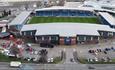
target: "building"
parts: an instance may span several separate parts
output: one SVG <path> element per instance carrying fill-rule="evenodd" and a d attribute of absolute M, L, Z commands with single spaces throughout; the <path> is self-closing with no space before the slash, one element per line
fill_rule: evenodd
<path fill-rule="evenodd" d="M 82 2 L 67 2 L 63 5 L 66 7 L 69 7 L 76 8 L 81 6 L 82 4 Z"/>
<path fill-rule="evenodd" d="M 68 2 L 82 2 L 86 0 L 84 0 L 65 0 Z"/>
<path fill-rule="evenodd" d="M 115 30 L 110 28 L 110 27 L 106 25 L 93 24 L 75 23 L 63 23 L 65 24 L 57 23 L 48 23 L 46 24 L 32 24 L 24 25 L 21 30 L 21 32 L 20 32 L 23 37 L 25 38 L 27 37 L 29 39 L 36 39 L 34 40 L 38 43 L 47 42 L 55 44 L 68 45 L 73 45 L 81 43 L 97 43 L 101 38 L 106 37 L 111 37 L 115 36 L 114 34 Z"/>
<path fill-rule="evenodd" d="M 8 24 L 8 25 L 10 29 L 11 30 L 15 31 L 16 29 L 17 31 L 21 29 L 24 24 L 26 23 L 29 18 L 31 11 L 25 11 L 21 12 L 16 18 L 13 18 L 15 19 Z"/>
<path fill-rule="evenodd" d="M 59 16 L 61 17 L 62 16 L 70 16 L 68 17 L 73 16 L 96 16 L 94 14 L 94 10 L 89 8 L 72 8 L 68 7 L 70 8 L 67 7 L 55 6 L 54 7 L 39 9 L 37 9 L 35 10 L 36 14 L 36 16 L 56 16 L 54 17 Z"/>
<path fill-rule="evenodd" d="M 115 18 L 113 16 L 106 12 L 99 12 L 99 16 L 102 23 L 103 24 L 108 25 L 112 28 L 115 28 Z"/>
<path fill-rule="evenodd" d="M 101 22 L 104 24 L 98 24 L 80 23 L 67 23 L 69 22 L 64 23 L 60 22 L 60 23 L 53 22 L 55 23 L 49 23 L 41 24 L 43 23 L 35 24 L 26 24 L 28 19 L 31 12 L 23 12 L 18 16 L 9 24 L 11 29 L 13 28 L 18 30 L 20 31 L 20 35 L 26 40 L 30 40 L 39 43 L 45 43 L 45 42 L 54 44 L 67 45 L 83 44 L 96 43 L 101 39 L 105 39 L 114 38 L 115 36 L 115 29 L 112 28 L 115 28 L 110 26 L 112 25 L 113 27 L 113 23 L 111 23 L 115 20 L 109 19 L 110 14 L 109 16 L 108 14 L 103 15 L 103 14 L 108 12 L 104 11 L 106 12 L 99 12 L 100 10 L 99 8 L 97 12 L 96 13 L 94 8 L 78 7 L 77 8 L 69 7 L 53 6 L 55 7 L 53 7 L 38 9 L 35 10 L 35 16 L 40 17 L 99 17 Z M 101 15 L 104 18 L 102 19 L 101 20 Z M 107 23 L 107 24 L 105 23 L 106 21 Z M 103 20 L 104 19 L 106 20 Z M 18 22 L 20 23 L 17 23 Z"/>

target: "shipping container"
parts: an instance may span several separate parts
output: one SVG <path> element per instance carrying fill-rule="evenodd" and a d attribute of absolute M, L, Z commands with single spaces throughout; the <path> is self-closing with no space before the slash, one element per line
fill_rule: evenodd
<path fill-rule="evenodd" d="M 64 40 L 64 44 L 67 45 L 71 45 L 71 38 L 69 37 L 65 37 Z"/>
<path fill-rule="evenodd" d="M 64 39 L 65 38 L 61 37 L 59 43 L 60 45 L 64 45 Z"/>

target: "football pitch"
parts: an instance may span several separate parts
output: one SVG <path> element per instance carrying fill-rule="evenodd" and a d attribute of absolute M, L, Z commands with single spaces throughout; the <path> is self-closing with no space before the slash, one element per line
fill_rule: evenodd
<path fill-rule="evenodd" d="M 31 24 L 35 24 L 39 23 L 37 24 L 42 23 L 48 23 L 61 22 L 67 22 L 80 23 L 92 23 L 99 24 L 99 21 L 97 17 L 32 17 L 29 21 L 28 23 Z"/>

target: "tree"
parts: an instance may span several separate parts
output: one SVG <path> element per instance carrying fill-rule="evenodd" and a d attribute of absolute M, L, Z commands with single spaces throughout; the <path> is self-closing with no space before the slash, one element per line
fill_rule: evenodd
<path fill-rule="evenodd" d="M 46 49 L 42 49 L 40 52 L 41 57 L 39 58 L 39 62 L 42 63 L 47 63 L 47 55 L 48 53 Z"/>
<path fill-rule="evenodd" d="M 39 62 L 42 63 L 47 63 L 47 56 L 42 56 L 39 58 Z"/>
<path fill-rule="evenodd" d="M 15 47 L 17 46 L 12 46 L 11 49 L 12 54 L 14 54 L 16 56 L 19 52 L 19 48 Z"/>
<path fill-rule="evenodd" d="M 3 12 L 3 17 L 6 16 L 8 16 L 8 13 L 5 9 Z"/>
<path fill-rule="evenodd" d="M 10 11 L 9 9 L 8 14 L 11 15 L 11 10 Z"/>

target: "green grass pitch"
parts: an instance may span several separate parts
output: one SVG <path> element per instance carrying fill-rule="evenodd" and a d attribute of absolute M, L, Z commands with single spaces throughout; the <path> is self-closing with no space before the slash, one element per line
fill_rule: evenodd
<path fill-rule="evenodd" d="M 29 24 L 33 24 L 42 23 L 47 23 L 60 22 L 68 22 L 81 23 L 92 23 L 99 24 L 99 21 L 97 17 L 33 17 L 29 20 Z"/>

